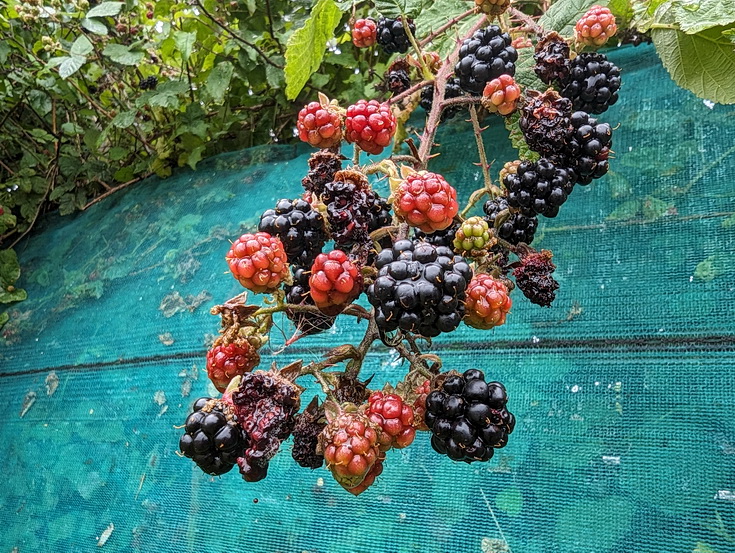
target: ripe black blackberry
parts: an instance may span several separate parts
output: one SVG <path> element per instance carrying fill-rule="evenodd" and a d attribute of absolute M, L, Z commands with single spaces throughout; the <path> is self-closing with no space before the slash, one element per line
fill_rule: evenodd
<path fill-rule="evenodd" d="M 211 398 L 205 397 L 199 399 L 194 403 L 193 411 L 187 418 L 185 424 L 185 432 L 179 442 L 179 448 L 185 456 L 190 458 L 206 473 L 214 475 L 221 475 L 230 471 L 246 447 L 247 435 L 238 425 L 229 405 Z"/>
<path fill-rule="evenodd" d="M 567 80 L 562 83 L 563 87 L 561 91 L 561 95 L 572 100 L 574 109 L 595 114 L 603 113 L 610 106 L 616 103 L 618 99 L 618 91 L 621 84 L 620 69 L 607 59 L 606 55 L 598 53 L 581 53 L 570 64 L 570 74 Z"/>
<path fill-rule="evenodd" d="M 376 310 L 375 321 L 383 333 L 398 329 L 419 334 L 426 337 L 434 337 L 443 332 L 450 332 L 458 326 L 464 315 L 465 290 L 472 277 L 472 271 L 465 260 L 446 247 L 437 247 L 425 242 L 414 242 L 410 240 L 399 240 L 389 249 L 382 250 L 378 255 L 375 264 L 379 275 L 367 291 L 367 297 Z"/>
<path fill-rule="evenodd" d="M 568 43 L 554 31 L 544 36 L 544 38 L 537 43 L 535 50 L 534 59 L 536 63 L 534 70 L 537 76 L 545 83 L 550 85 L 556 82 L 565 82 L 569 75 L 570 70 L 569 66 L 570 48 Z"/>
<path fill-rule="evenodd" d="M 298 411 L 300 403 L 299 399 L 300 393 L 297 387 L 276 372 L 258 371 L 244 374 L 239 386 L 232 392 L 233 407 L 239 423 L 247 435 L 246 449 L 237 461 L 241 474 L 246 481 L 258 481 L 266 476 L 269 461 L 277 452 L 282 441 L 288 438 L 293 428 L 295 415 Z"/>
<path fill-rule="evenodd" d="M 314 412 L 306 410 L 304 412 L 296 416 L 293 432 L 293 442 L 292 457 L 301 467 L 314 469 L 319 468 L 323 465 L 324 461 L 323 455 L 317 453 L 318 437 L 326 425 L 326 421 L 320 419 L 324 414 L 318 411 Z"/>
<path fill-rule="evenodd" d="M 523 214 L 527 216 L 538 214 L 548 217 L 554 217 L 558 214 L 559 208 L 566 200 L 573 189 L 574 183 L 569 171 L 565 168 L 556 165 L 546 158 L 542 158 L 535 162 L 525 161 L 520 164 L 515 174 L 509 173 L 504 179 L 504 184 L 508 192 L 508 205 L 520 209 Z"/>
<path fill-rule="evenodd" d="M 410 41 L 403 26 L 402 18 L 392 19 L 381 16 L 378 21 L 377 28 L 377 42 L 387 54 L 398 53 L 406 53 L 410 45 Z M 415 24 L 410 20 L 408 20 L 408 26 L 412 34 L 415 34 Z"/>
<path fill-rule="evenodd" d="M 342 167 L 342 158 L 339 154 L 326 150 L 321 150 L 312 154 L 308 162 L 309 168 L 307 176 L 302 179 L 302 185 L 306 191 L 315 194 L 318 198 L 322 193 L 326 184 L 334 180 L 334 176 Z"/>
<path fill-rule="evenodd" d="M 286 312 L 287 317 L 293 322 L 302 336 L 314 335 L 331 328 L 334 324 L 336 317 L 331 317 L 319 312 L 309 312 L 293 311 L 289 309 Z M 310 293 L 309 282 L 310 268 L 305 268 L 296 266 L 292 266 L 293 284 L 284 286 L 286 303 L 296 305 L 315 305 Z"/>
<path fill-rule="evenodd" d="M 517 51 L 511 44 L 512 40 L 508 33 L 503 33 L 499 26 L 491 25 L 477 31 L 463 43 L 459 51 L 459 60 L 455 68 L 455 73 L 459 79 L 460 87 L 468 93 L 480 95 L 488 82 L 504 74 L 512 76 L 515 74 L 515 63 L 518 57 Z"/>
<path fill-rule="evenodd" d="M 534 216 L 527 216 L 517 212 L 511 212 L 502 224 L 495 228 L 496 218 L 501 211 L 510 209 L 507 198 L 503 197 L 500 197 L 486 201 L 483 207 L 488 225 L 496 230 L 497 236 L 512 244 L 517 244 L 522 243 L 531 244 L 538 225 L 538 219 Z"/>
<path fill-rule="evenodd" d="M 434 450 L 456 461 L 463 461 L 467 463 L 489 461 L 494 453 L 494 449 L 504 447 L 515 426 L 515 416 L 506 409 L 507 395 L 502 383 L 496 382 L 486 382 L 484 374 L 477 369 L 469 369 L 461 375 L 450 375 L 444 381 L 440 390 L 434 390 L 427 396 L 425 422 L 432 433 L 431 444 Z"/>
<path fill-rule="evenodd" d="M 633 46 L 638 46 L 643 43 L 648 44 L 652 43 L 652 38 L 649 32 L 642 32 L 635 28 L 621 29 L 617 32 L 618 45 L 627 44 L 633 44 Z"/>
<path fill-rule="evenodd" d="M 396 68 L 388 71 L 385 75 L 385 85 L 389 92 L 396 94 L 407 91 L 411 86 L 411 77 L 408 76 L 408 70 L 401 68 Z"/>
<path fill-rule="evenodd" d="M 572 114 L 571 121 L 574 131 L 563 152 L 552 157 L 554 161 L 569 168 L 573 174 L 577 183 L 584 185 L 591 183 L 593 179 L 599 178 L 606 174 L 609 168 L 608 158 L 612 144 L 612 127 L 607 123 L 598 123 L 597 119 L 590 117 L 585 111 L 577 111 Z"/>
<path fill-rule="evenodd" d="M 370 187 L 365 176 L 355 171 L 340 171 L 335 176 L 335 180 L 325 186 L 321 198 L 327 207 L 327 220 L 329 227 L 329 233 L 337 248 L 347 252 L 356 244 L 369 244 L 369 238 L 371 215 L 376 200 L 375 194 Z"/>
<path fill-rule="evenodd" d="M 414 235 L 417 240 L 427 242 L 435 246 L 442 246 L 453 250 L 453 242 L 457 231 L 462 224 L 458 222 L 454 222 L 446 229 L 426 234 L 418 228 L 414 229 Z"/>
<path fill-rule="evenodd" d="M 571 125 L 572 103 L 569 99 L 560 97 L 555 91 L 549 90 L 543 93 L 530 89 L 526 94 L 526 100 L 519 123 L 520 128 L 529 147 L 533 150 L 547 156 L 556 153 L 568 143 L 573 129 Z"/>
<path fill-rule="evenodd" d="M 140 90 L 153 90 L 157 87 L 158 81 L 157 76 L 150 76 L 140 80 L 139 85 Z"/>
<path fill-rule="evenodd" d="M 548 250 L 542 250 L 538 252 L 532 250 L 521 255 L 519 264 L 514 268 L 513 273 L 517 286 L 532 303 L 545 307 L 550 307 L 554 299 L 560 284 L 551 276 L 556 267 L 552 260 L 552 253 Z"/>
<path fill-rule="evenodd" d="M 283 244 L 289 263 L 304 266 L 309 266 L 320 252 L 328 239 L 322 215 L 311 207 L 309 203 L 302 199 L 281 199 L 277 203 L 275 208 L 267 210 L 262 214 L 258 228 L 262 232 L 266 232 L 274 236 L 278 236 Z"/>
<path fill-rule="evenodd" d="M 422 90 L 420 100 L 420 105 L 426 112 L 428 116 L 433 106 L 434 88 L 433 83 L 425 86 Z M 444 100 L 460 97 L 463 93 L 459 85 L 459 79 L 452 77 L 446 81 Z M 445 108 L 440 119 L 444 121 L 453 117 L 463 108 L 458 105 Z"/>

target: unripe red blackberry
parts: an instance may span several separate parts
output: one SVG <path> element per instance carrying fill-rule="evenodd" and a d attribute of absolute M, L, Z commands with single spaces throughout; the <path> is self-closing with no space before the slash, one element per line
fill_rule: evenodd
<path fill-rule="evenodd" d="M 484 88 L 482 105 L 491 113 L 498 113 L 503 116 L 507 116 L 514 112 L 521 94 L 521 89 L 512 76 L 508 75 L 501 75 L 501 76 L 489 82 Z"/>
<path fill-rule="evenodd" d="M 351 32 L 353 44 L 359 48 L 364 48 L 372 46 L 376 42 L 377 36 L 377 25 L 375 20 L 371 18 L 367 18 L 365 19 L 358 19 L 353 26 Z"/>
<path fill-rule="evenodd" d="M 509 295 L 508 289 L 504 282 L 487 274 L 482 273 L 474 276 L 470 283 L 467 292 L 466 311 L 464 322 L 471 327 L 484 330 L 490 329 L 504 324 L 512 306 L 512 301 Z"/>
<path fill-rule="evenodd" d="M 577 22 L 575 26 L 575 39 L 577 43 L 598 47 L 604 45 L 610 37 L 616 34 L 617 28 L 615 18 L 609 8 L 596 5 L 590 8 Z"/>
<path fill-rule="evenodd" d="M 388 104 L 382 104 L 375 100 L 359 100 L 357 103 L 348 107 L 345 122 L 346 133 L 344 138 L 348 141 L 355 144 L 367 153 L 378 154 L 389 145 L 396 130 L 396 120 Z"/>
<path fill-rule="evenodd" d="M 318 102 L 311 102 L 304 107 L 298 114 L 297 125 L 300 139 L 314 147 L 323 148 L 330 148 L 339 144 L 342 139 L 342 119 L 340 114 L 334 106 L 328 105 Z"/>

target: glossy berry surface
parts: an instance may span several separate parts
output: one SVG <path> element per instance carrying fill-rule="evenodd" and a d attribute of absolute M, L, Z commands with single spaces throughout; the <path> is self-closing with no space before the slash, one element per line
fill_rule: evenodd
<path fill-rule="evenodd" d="M 325 107 L 318 102 L 311 102 L 304 107 L 298 114 L 297 127 L 300 139 L 314 147 L 323 148 L 329 148 L 338 145 L 342 139 L 341 118 L 338 112 L 330 106 Z"/>
<path fill-rule="evenodd" d="M 226 344 L 216 344 L 207 352 L 206 361 L 207 371 L 209 378 L 219 392 L 224 392 L 231 380 L 235 377 L 250 371 L 260 363 L 260 356 L 256 348 L 251 345 L 247 340 L 239 339 L 234 342 Z"/>
<path fill-rule="evenodd" d="M 275 208 L 266 210 L 262 215 L 259 223 L 258 230 L 280 238 L 287 256 L 288 262 L 297 265 L 309 265 L 320 252 L 327 239 L 324 220 L 319 212 L 313 209 L 309 203 L 302 199 L 282 199 L 277 202 Z"/>
<path fill-rule="evenodd" d="M 404 402 L 403 398 L 396 394 L 387 394 L 381 391 L 375 391 L 368 397 L 368 405 L 365 413 L 370 420 L 380 428 L 378 439 L 382 452 L 392 448 L 404 448 L 411 444 L 415 438 L 414 415 L 413 408 Z"/>
<path fill-rule="evenodd" d="M 504 74 L 512 76 L 515 74 L 515 63 L 518 57 L 516 49 L 511 46 L 511 37 L 494 24 L 477 31 L 470 37 L 464 41 L 459 51 L 459 60 L 455 67 L 455 71 L 462 89 L 471 94 L 480 95 L 488 82 Z"/>
<path fill-rule="evenodd" d="M 506 285 L 500 280 L 495 278 L 488 274 L 481 273 L 474 276 L 467 289 L 466 312 L 464 322 L 474 328 L 485 330 L 503 325 L 512 306 L 512 302 Z"/>
<path fill-rule="evenodd" d="M 319 447 L 324 457 L 327 467 L 332 473 L 336 481 L 347 490 L 354 488 L 363 482 L 381 455 L 379 448 L 378 437 L 379 429 L 363 414 L 356 412 L 344 412 L 328 423 L 319 438 Z"/>
<path fill-rule="evenodd" d="M 256 293 L 274 292 L 288 276 L 288 270 L 287 257 L 280 239 L 265 232 L 258 232 L 254 234 L 247 233 L 243 235 L 233 243 L 226 257 L 227 262 L 234 277 L 246 288 Z"/>
<path fill-rule="evenodd" d="M 348 107 L 345 122 L 346 133 L 345 138 L 348 142 L 353 143 L 366 152 L 372 154 L 378 154 L 389 145 L 396 130 L 396 120 L 388 104 L 382 104 L 375 100 L 360 100 L 356 103 Z"/>
<path fill-rule="evenodd" d="M 515 245 L 521 243 L 531 244 L 538 225 L 538 220 L 536 216 L 527 216 L 517 211 L 509 212 L 508 216 L 500 223 L 496 224 L 497 218 L 500 213 L 510 208 L 507 198 L 503 197 L 499 197 L 488 201 L 484 204 L 483 209 L 486 215 L 486 220 L 490 228 L 494 228 L 498 237 Z"/>
<path fill-rule="evenodd" d="M 416 227 L 425 232 L 431 232 L 445 229 L 451 225 L 453 218 L 457 215 L 459 207 L 457 200 L 457 192 L 441 175 L 429 172 L 417 172 L 409 175 L 401 182 L 395 193 L 394 209 L 397 214 L 404 218 L 410 226 Z"/>
<path fill-rule="evenodd" d="M 572 192 L 574 183 L 568 170 L 555 164 L 546 158 L 542 158 L 535 162 L 524 161 L 520 164 L 516 174 L 508 174 L 503 181 L 508 193 L 508 205 L 520 209 L 522 213 L 528 216 L 536 214 L 543 215 L 547 217 L 554 217 L 559 213 L 559 208 L 567 199 L 568 195 Z"/>
<path fill-rule="evenodd" d="M 576 42 L 585 45 L 598 47 L 604 45 L 617 31 L 617 27 L 615 19 L 609 8 L 596 5 L 590 8 L 577 22 L 575 26 L 575 38 Z"/>
<path fill-rule="evenodd" d="M 570 74 L 568 78 L 563 84 L 561 94 L 572 101 L 573 109 L 595 114 L 602 113 L 618 101 L 618 91 L 621 85 L 620 69 L 606 58 L 606 54 L 594 53 L 581 53 L 570 64 Z"/>
<path fill-rule="evenodd" d="M 374 45 L 377 39 L 377 24 L 375 20 L 371 18 L 367 18 L 363 19 L 358 19 L 353 25 L 351 34 L 353 44 L 359 48 L 365 48 Z"/>
<path fill-rule="evenodd" d="M 422 90 L 420 98 L 420 106 L 427 112 L 427 116 L 431 111 L 433 106 L 434 92 L 434 86 L 433 83 L 425 86 Z M 459 85 L 459 80 L 454 77 L 450 77 L 446 82 L 444 94 L 444 99 L 447 100 L 462 96 L 463 92 Z M 441 121 L 445 121 L 453 117 L 465 107 L 457 104 L 457 106 L 449 106 L 443 109 L 441 117 Z"/>
<path fill-rule="evenodd" d="M 488 461 L 494 455 L 494 449 L 504 447 L 515 425 L 515 417 L 506 409 L 507 397 L 505 389 L 499 382 L 487 382 L 482 371 L 471 369 L 461 375 L 450 375 L 445 379 L 441 388 L 427 395 L 425 420 L 432 433 L 431 444 L 435 451 L 448 457 L 453 460 L 471 463 L 475 461 Z"/>
<path fill-rule="evenodd" d="M 494 239 L 491 243 L 491 236 L 488 223 L 482 217 L 476 216 L 467 219 L 460 225 L 455 235 L 453 243 L 454 249 L 459 253 L 465 255 L 479 253 L 488 247 L 493 245 Z"/>
<path fill-rule="evenodd" d="M 404 28 L 402 18 L 393 19 L 384 17 L 380 17 L 377 26 L 377 42 L 387 54 L 398 53 L 406 53 L 410 46 L 410 41 Z M 408 24 L 410 31 L 415 34 L 415 25 L 409 19 Z"/>
<path fill-rule="evenodd" d="M 315 304 L 324 314 L 334 316 L 338 314 L 350 303 L 359 296 L 362 286 L 362 277 L 357 267 L 343 251 L 335 250 L 326 254 L 319 254 L 311 267 L 311 275 L 309 279 L 310 293 Z"/>

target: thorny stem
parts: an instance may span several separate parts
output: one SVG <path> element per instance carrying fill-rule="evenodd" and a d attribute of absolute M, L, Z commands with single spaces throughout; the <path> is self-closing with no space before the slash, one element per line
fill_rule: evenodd
<path fill-rule="evenodd" d="M 375 321 L 374 312 L 372 312 L 365 334 L 361 342 L 357 347 L 356 356 L 353 361 L 345 372 L 345 378 L 350 379 L 356 379 L 361 369 L 363 361 L 371 345 L 379 337 L 377 325 Z"/>
<path fill-rule="evenodd" d="M 458 23 L 462 20 L 472 15 L 477 12 L 477 8 L 472 8 L 460 15 L 455 17 L 420 41 L 420 46 L 425 46 L 449 29 L 451 27 Z"/>
<path fill-rule="evenodd" d="M 427 85 L 431 84 L 433 82 L 430 80 L 423 80 L 418 83 L 413 85 L 408 89 L 401 93 L 389 99 L 386 103 L 389 105 L 397 103 L 405 98 L 410 96 L 416 92 L 422 89 Z"/>
<path fill-rule="evenodd" d="M 508 13 L 517 19 L 521 21 L 530 28 L 536 33 L 540 35 L 544 34 L 544 31 L 542 27 L 538 25 L 536 21 L 532 17 L 513 7 L 509 7 Z"/>
<path fill-rule="evenodd" d="M 447 80 L 452 73 L 458 57 L 462 42 L 466 38 L 473 34 L 485 24 L 486 19 L 483 14 L 465 36 L 456 46 L 437 74 L 434 87 L 435 87 L 432 109 L 427 120 L 425 128 L 421 138 L 421 144 L 418 156 L 421 162 L 421 168 L 426 169 L 440 120 L 442 110 L 445 106 L 444 97 L 445 88 Z"/>
<path fill-rule="evenodd" d="M 482 171 L 484 183 L 484 187 L 475 191 L 471 194 L 467 204 L 459 216 L 464 218 L 467 214 L 486 193 L 491 199 L 502 194 L 501 190 L 493 184 L 489 172 L 489 166 L 481 133 L 483 129 L 480 127 L 475 106 L 471 105 L 469 109 L 480 160 L 480 166 Z"/>
<path fill-rule="evenodd" d="M 268 307 L 263 307 L 257 310 L 253 315 L 254 318 L 263 315 L 272 314 L 289 310 L 296 312 L 322 313 L 315 305 L 295 304 L 288 304 L 284 303 Z M 356 304 L 352 304 L 345 309 L 341 314 L 354 316 L 359 319 L 370 319 L 371 315 L 362 307 Z"/>

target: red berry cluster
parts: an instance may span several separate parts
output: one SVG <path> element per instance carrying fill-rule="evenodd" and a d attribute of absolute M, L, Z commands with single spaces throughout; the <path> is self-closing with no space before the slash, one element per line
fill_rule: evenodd
<path fill-rule="evenodd" d="M 359 48 L 364 48 L 369 47 L 375 44 L 377 37 L 377 24 L 375 20 L 371 18 L 367 18 L 365 19 L 358 19 L 352 27 L 352 41 L 355 46 Z"/>
<path fill-rule="evenodd" d="M 617 31 L 617 27 L 615 19 L 609 8 L 596 5 L 590 8 L 577 22 L 575 26 L 575 39 L 579 43 L 598 47 L 604 45 L 611 36 L 615 35 Z"/>
<path fill-rule="evenodd" d="M 234 277 L 246 288 L 256 293 L 274 292 L 289 276 L 286 254 L 280 239 L 264 232 L 258 232 L 254 234 L 246 233 L 233 243 L 226 257 L 227 262 Z"/>
<path fill-rule="evenodd" d="M 404 218 L 408 224 L 428 233 L 444 229 L 450 226 L 458 211 L 457 192 L 441 175 L 429 172 L 421 172 L 408 175 L 400 184 L 395 194 L 394 208 L 397 214 Z"/>
<path fill-rule="evenodd" d="M 359 296 L 362 285 L 362 277 L 357 267 L 343 251 L 335 250 L 326 254 L 319 254 L 313 263 L 309 280 L 309 284 L 311 291 L 311 296 L 316 306 L 327 315 L 337 315 L 352 301 Z"/>
<path fill-rule="evenodd" d="M 298 116 L 297 125 L 299 136 L 301 140 L 308 143 L 312 146 L 325 149 L 338 145 L 342 140 L 341 117 L 337 110 L 331 106 L 324 107 L 318 102 L 311 102 L 300 111 Z"/>
<path fill-rule="evenodd" d="M 391 448 L 404 448 L 411 444 L 415 438 L 414 415 L 412 407 L 404 402 L 398 394 L 385 394 L 379 390 L 372 393 L 368 399 L 368 405 L 365 413 L 371 421 L 380 427 L 379 441 L 381 450 L 386 451 Z"/>

